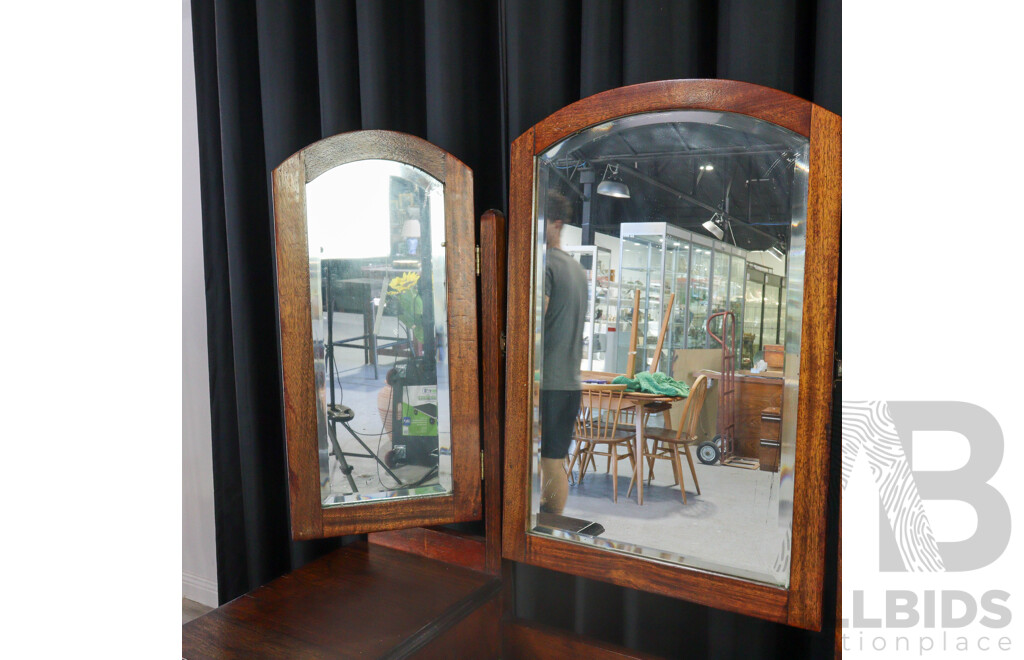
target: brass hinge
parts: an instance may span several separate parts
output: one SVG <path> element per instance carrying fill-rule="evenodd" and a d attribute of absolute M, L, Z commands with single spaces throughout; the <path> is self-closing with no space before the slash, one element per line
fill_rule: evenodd
<path fill-rule="evenodd" d="M 481 275 L 481 255 L 480 246 L 476 244 L 475 248 L 476 270 L 476 275 L 479 276 Z"/>
<path fill-rule="evenodd" d="M 506 355 L 506 335 L 504 331 L 500 334 L 499 341 L 499 347 L 502 355 Z"/>
<path fill-rule="evenodd" d="M 485 456 L 484 451 L 481 451 L 481 469 L 480 473 L 482 482 L 484 479 L 485 471 L 484 467 L 485 463 Z"/>

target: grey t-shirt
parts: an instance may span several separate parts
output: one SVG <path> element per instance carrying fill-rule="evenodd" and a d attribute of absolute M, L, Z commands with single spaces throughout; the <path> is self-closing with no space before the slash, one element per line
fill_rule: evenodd
<path fill-rule="evenodd" d="M 547 390 L 581 390 L 580 369 L 582 354 L 584 326 L 588 300 L 588 286 L 586 272 L 581 265 L 565 252 L 556 248 L 547 249 L 544 285 L 544 292 L 549 298 L 544 318 L 542 382 L 541 388 Z"/>

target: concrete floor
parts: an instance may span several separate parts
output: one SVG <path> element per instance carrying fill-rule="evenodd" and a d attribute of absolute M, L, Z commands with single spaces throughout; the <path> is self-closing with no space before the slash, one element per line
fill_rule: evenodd
<path fill-rule="evenodd" d="M 688 503 L 683 504 L 678 485 L 672 486 L 673 479 L 670 461 L 656 461 L 654 480 L 644 490 L 644 505 L 638 505 L 635 486 L 630 497 L 626 497 L 630 479 L 630 464 L 624 460 L 619 464 L 618 502 L 612 502 L 612 475 L 604 473 L 606 458 L 596 457 L 599 469 L 596 473 L 590 468 L 581 484 L 571 485 L 563 515 L 599 522 L 606 530 L 598 537 L 599 545 L 617 541 L 656 552 L 643 554 L 658 556 L 658 551 L 680 555 L 680 563 L 775 584 L 788 584 L 789 533 L 778 525 L 779 474 L 719 465 L 705 465 L 693 459 L 701 491 L 698 495 L 684 457 L 683 463 Z M 533 479 L 533 512 L 539 509 L 539 479 Z"/>
<path fill-rule="evenodd" d="M 335 349 L 335 358 L 338 364 L 339 376 L 335 384 L 335 401 L 353 409 L 355 416 L 350 425 L 375 454 L 383 458 L 391 446 L 391 434 L 386 430 L 378 405 L 378 394 L 385 385 L 386 374 L 395 364 L 397 358 L 380 355 L 375 374 L 373 364 L 365 364 L 365 352 L 362 348 L 345 347 Z M 442 421 L 439 442 L 441 457 L 440 474 L 441 484 L 451 490 L 450 431 L 450 411 L 446 363 L 442 362 L 439 366 L 438 400 L 439 416 Z M 378 493 L 396 487 L 397 483 L 374 459 L 348 456 L 346 460 L 353 469 L 353 476 L 360 494 Z M 336 312 L 334 324 L 335 338 L 357 337 L 362 332 L 363 315 Z M 332 494 L 343 496 L 352 493 L 351 485 L 340 471 L 335 455 L 331 453 L 329 459 L 331 479 L 330 490 Z M 417 482 L 429 471 L 425 466 L 408 465 L 392 470 L 405 483 Z M 365 449 L 339 424 L 338 439 L 343 452 L 366 453 Z M 383 317 L 380 334 L 384 336 L 397 336 L 395 318 Z"/>

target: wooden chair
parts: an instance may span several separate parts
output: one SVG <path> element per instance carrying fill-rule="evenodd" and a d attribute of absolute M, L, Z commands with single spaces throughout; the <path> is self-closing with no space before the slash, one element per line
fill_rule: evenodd
<path fill-rule="evenodd" d="M 570 475 L 574 466 L 579 462 L 579 480 L 581 484 L 589 465 L 595 465 L 593 456 L 606 456 L 611 463 L 613 479 L 613 501 L 617 501 L 617 474 L 619 461 L 628 458 L 631 464 L 635 478 L 637 468 L 634 456 L 634 447 L 635 431 L 618 428 L 620 415 L 634 404 L 623 400 L 624 386 L 606 385 L 593 385 L 582 391 L 580 407 L 576 422 L 574 437 L 577 447 L 569 466 Z M 625 453 L 619 453 L 621 448 L 625 448 Z M 598 450 L 603 444 L 605 451 Z"/>
<path fill-rule="evenodd" d="M 694 382 L 685 403 L 681 422 L 678 429 L 651 427 L 645 428 L 645 446 L 641 449 L 649 467 L 648 484 L 653 477 L 653 465 L 658 458 L 671 461 L 674 476 L 680 487 L 683 503 L 687 502 L 679 448 L 681 446 L 688 462 L 698 495 L 701 493 L 689 445 L 697 441 L 697 426 L 701 409 L 707 393 L 707 378 L 701 374 Z M 648 439 L 653 441 L 649 452 L 647 446 Z"/>

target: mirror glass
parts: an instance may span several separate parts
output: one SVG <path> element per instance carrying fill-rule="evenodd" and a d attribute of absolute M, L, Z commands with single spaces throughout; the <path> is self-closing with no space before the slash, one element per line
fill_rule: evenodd
<path fill-rule="evenodd" d="M 452 490 L 449 372 L 447 362 L 446 267 L 443 184 L 428 174 L 404 163 L 382 160 L 363 160 L 331 168 L 306 185 L 306 201 L 314 368 L 317 395 L 318 441 L 322 505 L 334 506 L 386 499 L 445 495 Z"/>
<path fill-rule="evenodd" d="M 788 586 L 799 367 L 805 224 L 808 187 L 808 139 L 775 125 L 739 114 L 688 110 L 633 115 L 597 125 L 566 138 L 536 158 L 533 275 L 534 430 L 529 532 L 778 586 Z"/>

